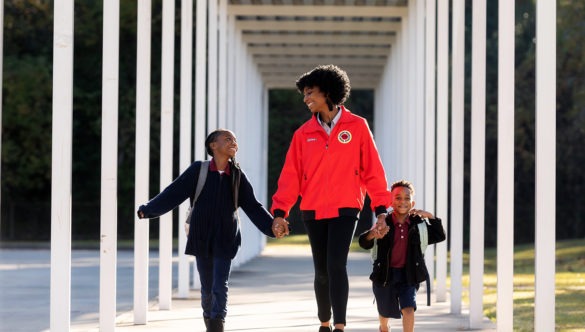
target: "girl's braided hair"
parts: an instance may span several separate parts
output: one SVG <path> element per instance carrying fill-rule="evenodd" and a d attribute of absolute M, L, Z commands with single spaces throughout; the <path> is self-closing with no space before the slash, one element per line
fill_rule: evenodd
<path fill-rule="evenodd" d="M 241 169 L 239 164 L 236 160 L 235 156 L 230 159 L 229 164 L 230 170 L 232 174 L 232 186 L 234 203 L 237 210 L 238 204 L 238 199 L 239 187 L 241 175 Z M 211 132 L 207 137 L 205 141 L 205 145 L 206 151 L 209 156 L 213 157 L 213 151 L 211 148 L 211 143 L 215 142 L 220 135 L 225 133 L 229 133 L 233 134 L 233 132 L 227 129 L 220 128 Z"/>

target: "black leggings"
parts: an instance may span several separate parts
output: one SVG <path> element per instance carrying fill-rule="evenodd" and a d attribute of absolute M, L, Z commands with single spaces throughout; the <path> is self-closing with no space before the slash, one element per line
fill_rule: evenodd
<path fill-rule="evenodd" d="M 311 247 L 315 273 L 314 287 L 318 309 L 318 317 L 321 322 L 328 322 L 331 318 L 331 309 L 333 312 L 334 324 L 346 324 L 346 313 L 349 289 L 347 270 L 347 260 L 350 246 L 356 227 L 357 218 L 344 216 L 335 218 L 318 220 L 308 220 L 304 222 L 308 235 Z"/>

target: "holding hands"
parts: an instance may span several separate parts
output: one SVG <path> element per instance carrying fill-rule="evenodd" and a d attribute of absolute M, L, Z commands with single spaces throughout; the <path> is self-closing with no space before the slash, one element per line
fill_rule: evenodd
<path fill-rule="evenodd" d="M 275 217 L 272 226 L 272 231 L 274 234 L 276 238 L 281 238 L 285 236 L 285 235 L 289 235 L 289 226 L 288 228 L 289 222 L 287 221 L 281 217 Z"/>
<path fill-rule="evenodd" d="M 370 230 L 368 237 L 368 238 L 373 239 L 371 238 L 379 239 L 383 238 L 388 232 L 389 231 L 389 227 L 386 223 L 385 219 L 386 219 L 387 214 L 379 214 L 376 222 Z"/>

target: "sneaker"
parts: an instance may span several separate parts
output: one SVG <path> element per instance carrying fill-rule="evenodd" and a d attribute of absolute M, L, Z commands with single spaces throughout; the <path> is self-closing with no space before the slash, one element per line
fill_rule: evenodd
<path fill-rule="evenodd" d="M 319 328 L 319 332 L 331 332 L 331 328 L 330 327 L 322 326 Z"/>

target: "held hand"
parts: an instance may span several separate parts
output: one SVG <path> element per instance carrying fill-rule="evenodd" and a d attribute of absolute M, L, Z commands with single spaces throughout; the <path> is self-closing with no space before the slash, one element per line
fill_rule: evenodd
<path fill-rule="evenodd" d="M 386 225 L 385 218 L 386 214 L 384 214 L 379 216 L 377 221 L 373 225 L 369 232 L 368 237 L 366 237 L 370 240 L 375 239 L 380 239 L 384 237 L 388 232 L 390 228 Z"/>
<path fill-rule="evenodd" d="M 380 238 L 385 236 L 388 233 L 389 229 L 385 219 L 386 219 L 387 214 L 380 214 L 377 219 L 375 226 L 376 229 L 380 236 Z"/>
<path fill-rule="evenodd" d="M 287 221 L 283 218 L 279 217 L 275 217 L 272 226 L 272 230 L 276 238 L 281 238 L 285 236 L 285 235 L 289 235 L 288 221 Z"/>

